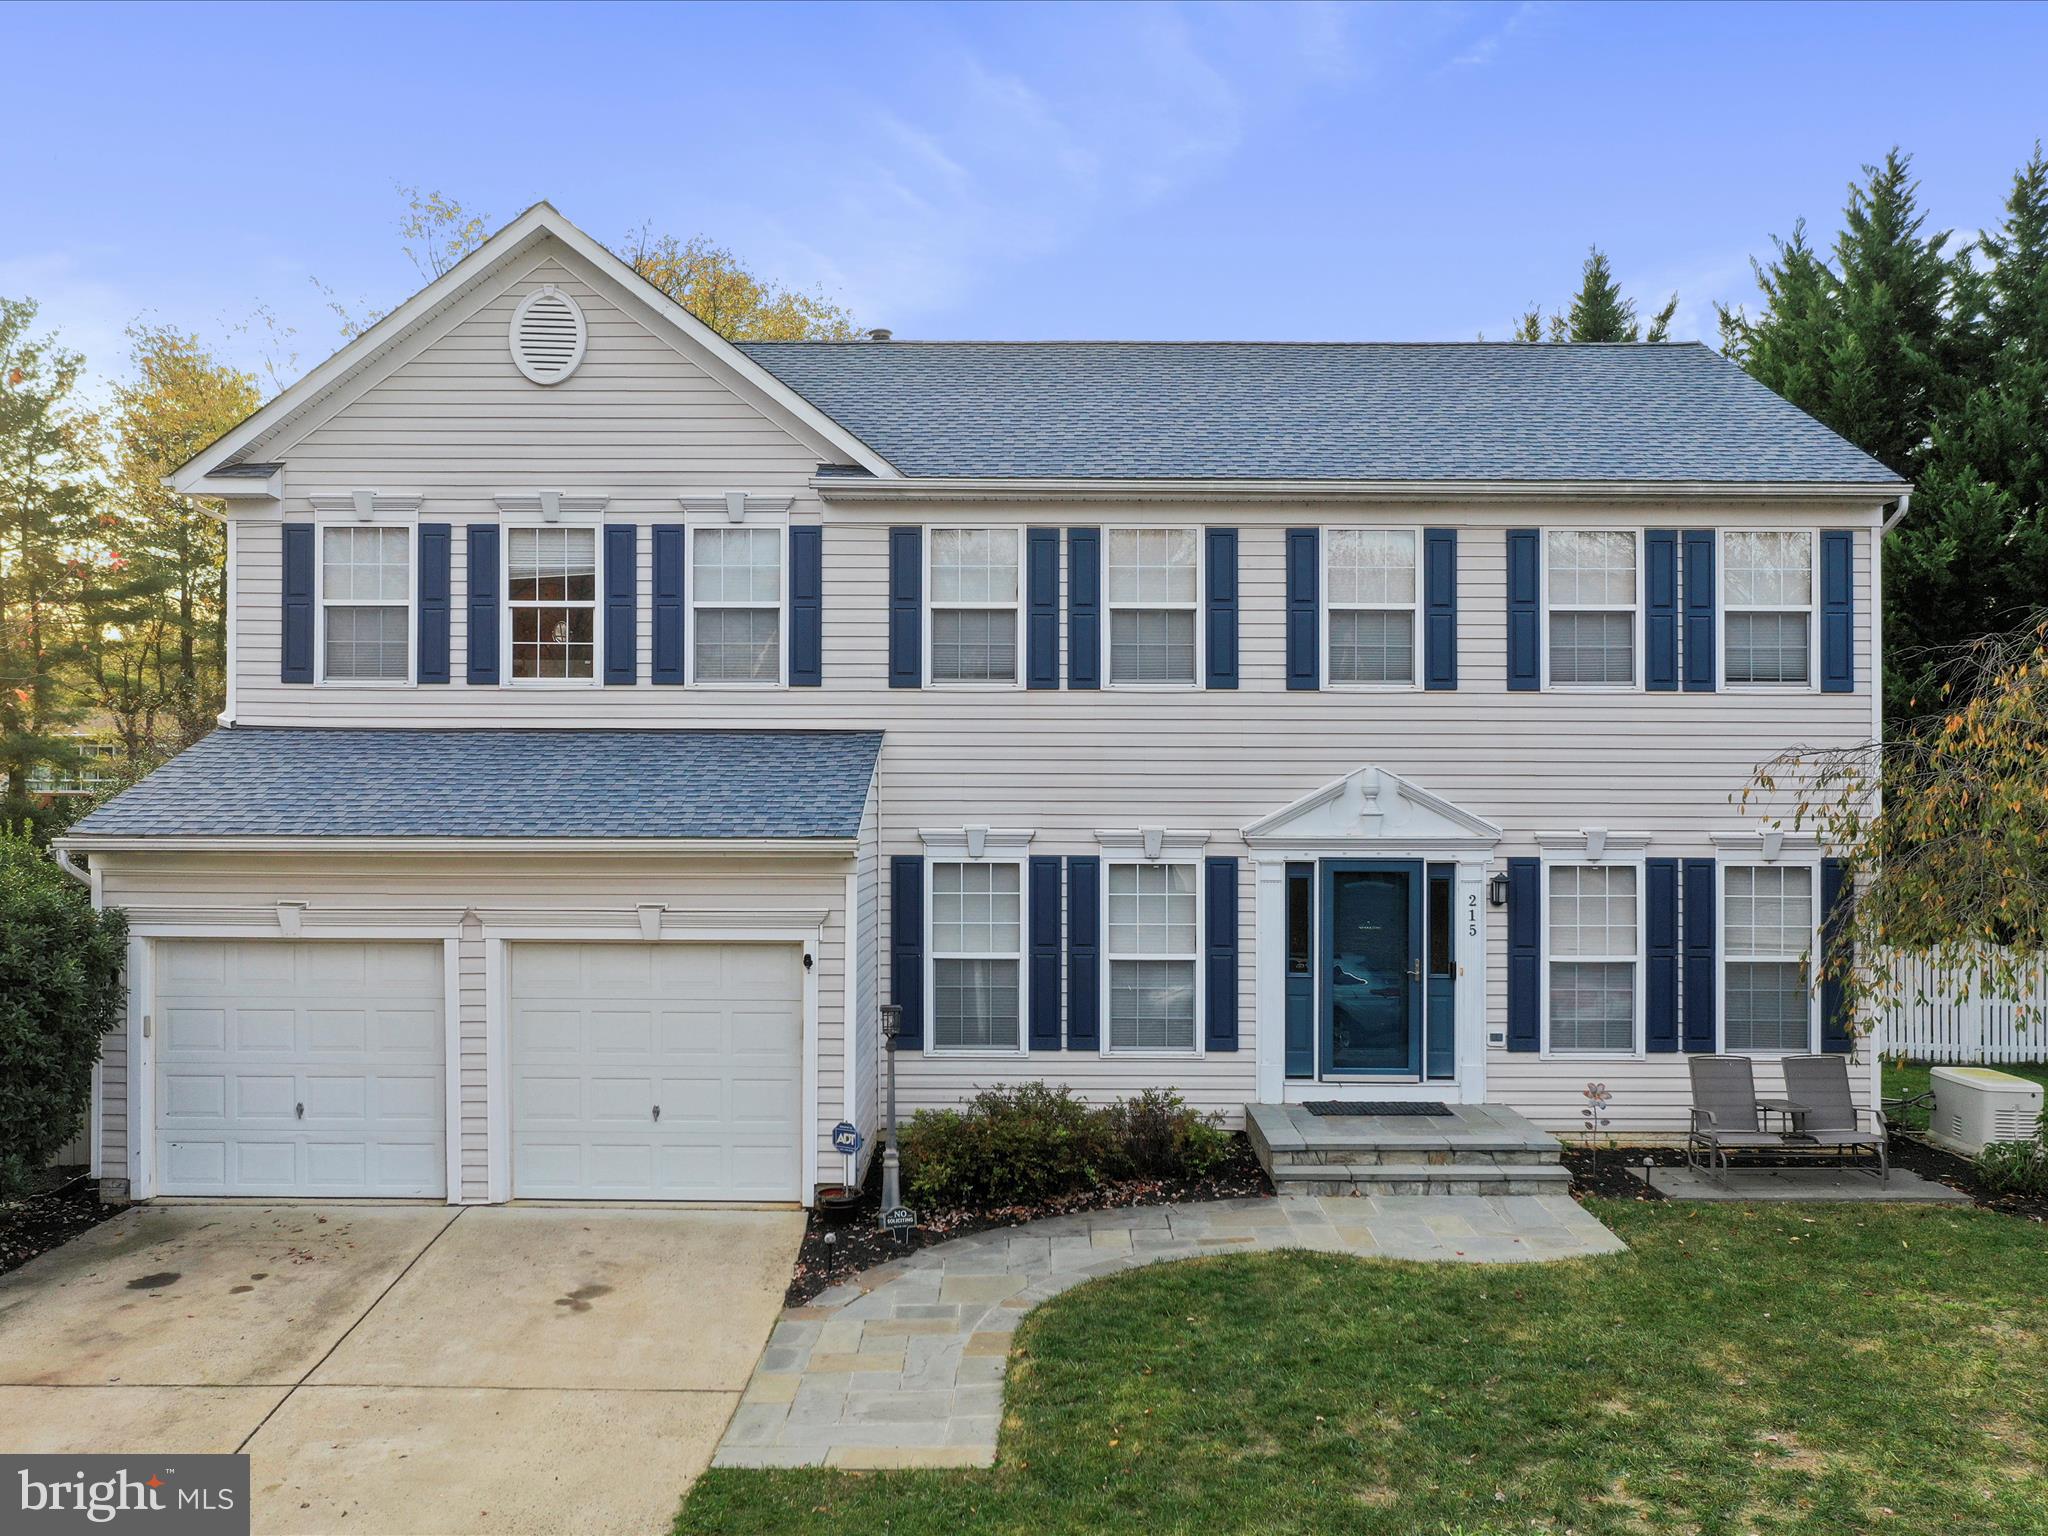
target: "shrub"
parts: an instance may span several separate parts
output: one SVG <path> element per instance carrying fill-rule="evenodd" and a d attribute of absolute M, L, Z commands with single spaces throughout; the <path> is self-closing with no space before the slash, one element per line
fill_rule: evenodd
<path fill-rule="evenodd" d="M 1989 1194 L 2048 1197 L 2048 1112 L 2043 1112 L 2035 1137 L 2031 1140 L 1991 1143 L 1979 1153 L 1974 1164 L 1978 1180 Z"/>
<path fill-rule="evenodd" d="M 1105 1177 L 1112 1161 L 1108 1127 L 1102 1114 L 1073 1097 L 1069 1089 L 1035 1082 L 979 1092 L 965 1111 L 920 1111 L 906 1130 L 902 1152 L 906 1185 L 914 1202 L 925 1207 L 992 1206 L 1031 1203 L 1090 1186 Z"/>
<path fill-rule="evenodd" d="M 1103 1109 L 1090 1108 L 1066 1088 L 1034 1083 L 979 1092 L 965 1110 L 925 1110 L 916 1115 L 903 1132 L 902 1158 L 906 1191 L 914 1204 L 927 1209 L 1033 1204 L 1082 1191 L 1110 1178 L 1200 1176 L 1223 1164 L 1232 1139 L 1209 1117 L 1190 1109 L 1175 1092 L 1152 1089 Z"/>
<path fill-rule="evenodd" d="M 1133 1098 L 1122 1100 L 1105 1111 L 1121 1170 L 1134 1176 L 1155 1178 L 1198 1177 L 1219 1168 L 1229 1153 L 1232 1138 L 1218 1126 L 1216 1115 L 1205 1115 L 1189 1107 L 1177 1092 L 1164 1089 L 1146 1089 Z"/>
<path fill-rule="evenodd" d="M 122 1010 L 126 923 L 121 912 L 95 912 L 84 887 L 68 877 L 24 833 L 0 832 L 0 1197 L 17 1193 L 30 1184 L 85 1123 L 92 1073 L 103 1034 L 118 1022 Z"/>

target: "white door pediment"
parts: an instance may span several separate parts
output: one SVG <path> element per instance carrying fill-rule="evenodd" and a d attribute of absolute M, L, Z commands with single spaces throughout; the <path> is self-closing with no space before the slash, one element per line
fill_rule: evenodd
<path fill-rule="evenodd" d="M 1254 850 L 1309 850 L 1322 854 L 1353 852 L 1368 854 L 1379 848 L 1455 853 L 1486 853 L 1503 835 L 1501 828 L 1381 768 L 1366 765 L 1244 828 L 1243 836 Z"/>

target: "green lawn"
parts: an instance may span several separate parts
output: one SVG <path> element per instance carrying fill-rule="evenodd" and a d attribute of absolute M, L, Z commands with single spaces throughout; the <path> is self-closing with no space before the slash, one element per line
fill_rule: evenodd
<path fill-rule="evenodd" d="M 1153 1267 L 1078 1288 L 1034 1311 L 1019 1333 L 997 1469 L 971 1472 L 710 1471 L 678 1515 L 677 1533 L 801 1532 L 949 1536 L 986 1532 L 1384 1533 L 1388 1536 L 1641 1533 L 1998 1536 L 2048 1531 L 2048 1228 L 1967 1208 L 1736 1208 L 1604 1203 L 1594 1207 L 1633 1247 L 1624 1257 L 1510 1268 L 1406 1265 L 1306 1254 L 1250 1255 Z"/>
<path fill-rule="evenodd" d="M 1887 1061 L 1882 1068 L 1882 1096 L 1888 1099 L 1927 1092 L 1931 1084 L 1931 1065 L 1924 1063 L 1893 1064 Z M 2048 1064 L 2001 1064 L 1994 1064 L 1995 1069 L 2048 1085 Z M 1925 1129 L 1928 1123 L 1927 1110 L 1907 1111 L 1904 1120 L 1904 1129 Z"/>

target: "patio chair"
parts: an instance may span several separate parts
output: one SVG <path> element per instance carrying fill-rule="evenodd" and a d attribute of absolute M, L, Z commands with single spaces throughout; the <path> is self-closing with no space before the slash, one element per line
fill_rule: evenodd
<path fill-rule="evenodd" d="M 1787 1099 L 1797 1106 L 1795 1136 L 1822 1148 L 1832 1148 L 1846 1156 L 1865 1151 L 1874 1153 L 1881 1182 L 1888 1185 L 1888 1130 L 1882 1111 L 1874 1107 L 1869 1112 L 1873 1129 L 1865 1132 L 1851 1093 L 1846 1055 L 1794 1055 L 1783 1060 Z"/>
<path fill-rule="evenodd" d="M 1695 1055 L 1688 1058 L 1692 1100 L 1690 1125 L 1686 1145 L 1688 1167 L 1699 1170 L 1701 1152 L 1706 1156 L 1706 1170 L 1726 1184 L 1729 1151 L 1783 1151 L 1793 1144 L 1785 1134 L 1762 1129 L 1751 1060 L 1747 1057 Z"/>

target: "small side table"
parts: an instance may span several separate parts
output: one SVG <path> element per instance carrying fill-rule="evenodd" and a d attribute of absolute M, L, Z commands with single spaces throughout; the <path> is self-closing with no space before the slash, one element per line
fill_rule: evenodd
<path fill-rule="evenodd" d="M 1761 1116 L 1780 1115 L 1785 1118 L 1788 1137 L 1810 1140 L 1800 1128 L 1809 1107 L 1796 1101 L 1773 1098 L 1759 1098 L 1756 1102 Z"/>

